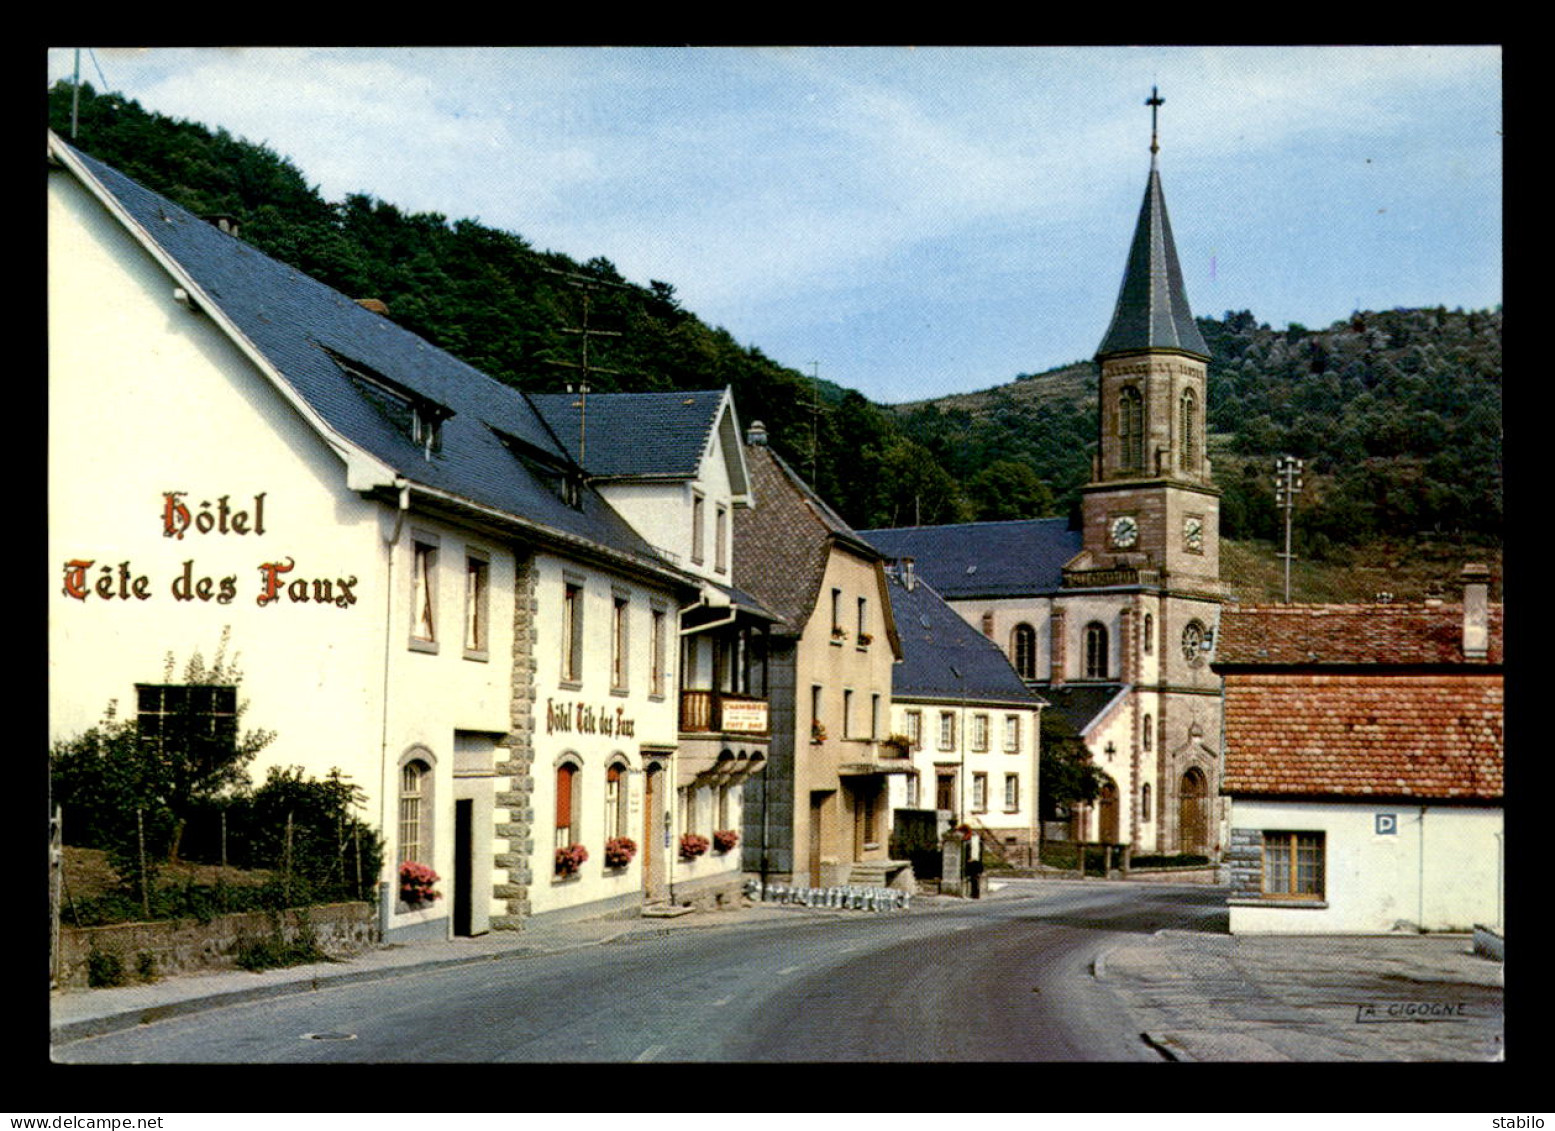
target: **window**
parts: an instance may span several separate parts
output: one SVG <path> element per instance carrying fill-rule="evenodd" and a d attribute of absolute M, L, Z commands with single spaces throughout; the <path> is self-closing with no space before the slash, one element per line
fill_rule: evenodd
<path fill-rule="evenodd" d="M 812 685 L 811 694 L 811 720 L 812 740 L 817 742 L 824 741 L 826 737 L 826 733 L 822 719 L 822 685 Z"/>
<path fill-rule="evenodd" d="M 728 567 L 728 543 L 727 528 L 728 512 L 726 507 L 718 504 L 715 509 L 715 570 L 719 572 L 726 572 Z"/>
<path fill-rule="evenodd" d="M 852 710 L 854 692 L 850 689 L 845 689 L 843 693 L 842 737 L 847 738 L 854 737 Z"/>
<path fill-rule="evenodd" d="M 989 717 L 985 714 L 979 713 L 973 716 L 972 739 L 972 750 L 979 752 L 986 752 L 989 748 Z"/>
<path fill-rule="evenodd" d="M 1018 753 L 1020 749 L 1021 731 L 1021 718 L 1017 715 L 1006 715 L 1004 722 L 1004 733 L 1003 750 L 1008 753 Z"/>
<path fill-rule="evenodd" d="M 1018 675 L 1023 679 L 1034 680 L 1036 676 L 1037 664 L 1037 642 L 1035 629 L 1029 624 L 1021 623 L 1016 625 L 1013 631 L 1012 650 L 1015 667 Z"/>
<path fill-rule="evenodd" d="M 954 771 L 936 773 L 936 809 L 955 812 L 956 779 Z"/>
<path fill-rule="evenodd" d="M 563 618 L 561 637 L 561 681 L 566 684 L 579 684 L 582 680 L 583 628 L 583 586 L 581 582 L 565 581 L 564 585 Z"/>
<path fill-rule="evenodd" d="M 1126 386 L 1120 390 L 1118 404 L 1118 432 L 1120 443 L 1120 463 L 1122 470 L 1144 470 L 1144 447 L 1143 402 L 1141 393 L 1137 386 Z"/>
<path fill-rule="evenodd" d="M 1184 470 L 1195 470 L 1199 467 L 1197 449 L 1197 409 L 1195 392 L 1190 388 L 1183 391 L 1180 401 L 1180 435 L 1179 439 L 1180 465 Z"/>
<path fill-rule="evenodd" d="M 225 685 L 161 685 L 137 684 L 137 729 L 140 746 L 144 752 L 160 755 L 165 751 L 198 762 L 207 762 L 201 747 L 212 747 L 211 754 L 218 758 L 235 747 L 237 736 L 237 710 L 236 687 Z"/>
<path fill-rule="evenodd" d="M 436 634 L 436 569 L 438 549 L 434 542 L 417 540 L 413 542 L 412 612 L 411 647 L 435 652 Z"/>
<path fill-rule="evenodd" d="M 429 814 L 430 766 L 422 760 L 412 759 L 402 765 L 399 798 L 399 861 L 427 863 L 430 855 L 431 845 L 425 820 Z"/>
<path fill-rule="evenodd" d="M 729 819 L 730 811 L 730 800 L 731 786 L 725 784 L 717 787 L 715 831 L 728 829 L 731 827 Z"/>
<path fill-rule="evenodd" d="M 1019 808 L 1020 793 L 1019 786 L 1019 776 L 1013 773 L 1006 773 L 1004 780 L 1004 808 L 1006 812 L 1016 812 Z"/>
<path fill-rule="evenodd" d="M 1148 823 L 1152 818 L 1152 787 L 1148 782 L 1141 786 L 1141 820 Z"/>
<path fill-rule="evenodd" d="M 985 637 L 992 639 L 995 631 L 995 623 L 994 614 L 990 611 L 985 611 L 981 617 L 981 631 Z"/>
<path fill-rule="evenodd" d="M 621 762 L 611 763 L 606 772 L 605 817 L 604 827 L 606 841 L 624 835 L 628 826 L 627 811 L 626 768 Z"/>
<path fill-rule="evenodd" d="M 1147 612 L 1143 617 L 1142 637 L 1143 651 L 1147 655 L 1153 653 L 1154 620 L 1152 614 Z"/>
<path fill-rule="evenodd" d="M 1108 674 L 1108 637 L 1106 628 L 1098 622 L 1092 622 L 1086 626 L 1084 631 L 1085 673 L 1087 678 L 1106 678 Z"/>
<path fill-rule="evenodd" d="M 1198 619 L 1192 619 L 1184 628 L 1182 639 L 1182 650 L 1185 660 L 1192 666 L 1201 666 L 1205 661 L 1207 636 L 1205 626 Z"/>
<path fill-rule="evenodd" d="M 1322 899 L 1324 894 L 1324 832 L 1264 831 L 1263 836 L 1263 895 L 1275 898 L 1303 898 Z"/>
<path fill-rule="evenodd" d="M 972 808 L 974 812 L 985 812 L 987 808 L 987 774 L 982 772 L 973 773 L 973 787 Z"/>
<path fill-rule="evenodd" d="M 841 597 L 842 593 L 840 589 L 834 587 L 831 592 L 831 635 L 833 643 L 840 643 L 846 631 L 840 621 Z"/>
<path fill-rule="evenodd" d="M 566 848 L 579 842 L 575 820 L 578 809 L 577 802 L 581 776 L 581 767 L 575 762 L 568 760 L 557 765 L 555 783 L 555 848 Z"/>
<path fill-rule="evenodd" d="M 881 694 L 872 692 L 871 698 L 869 734 L 869 739 L 874 740 L 879 738 L 879 721 Z"/>
<path fill-rule="evenodd" d="M 650 677 L 650 696 L 662 699 L 665 693 L 666 671 L 665 667 L 666 653 L 666 611 L 655 607 L 651 612 L 650 645 L 651 660 Z"/>
<path fill-rule="evenodd" d="M 1142 746 L 1144 751 L 1148 752 L 1152 750 L 1153 742 L 1153 723 L 1152 716 L 1148 713 L 1144 715 L 1142 731 Z"/>
<path fill-rule="evenodd" d="M 955 715 L 950 712 L 941 712 L 939 719 L 939 739 L 938 746 L 940 750 L 945 751 L 954 750 L 956 741 L 955 729 Z"/>
<path fill-rule="evenodd" d="M 466 657 L 484 659 L 489 649 L 488 630 L 489 606 L 489 561 L 470 553 L 467 557 L 465 607 L 465 628 L 464 649 Z"/>
<path fill-rule="evenodd" d="M 904 716 L 907 737 L 911 740 L 912 749 L 920 749 L 922 745 L 922 712 L 918 710 L 908 710 Z"/>
<path fill-rule="evenodd" d="M 906 808 L 918 808 L 920 801 L 920 780 L 916 773 L 908 776 L 905 783 L 906 789 Z"/>
<path fill-rule="evenodd" d="M 859 647 L 866 647 L 873 637 L 867 630 L 867 598 L 861 596 L 857 598 L 857 615 L 856 638 Z"/>
<path fill-rule="evenodd" d="M 705 536 L 704 532 L 705 520 L 705 501 L 702 495 L 694 493 L 692 509 L 692 560 L 694 564 L 703 564 L 705 555 Z"/>
<path fill-rule="evenodd" d="M 629 643 L 630 601 L 626 595 L 616 593 L 613 599 L 611 649 L 611 688 L 614 693 L 625 693 L 629 687 Z"/>

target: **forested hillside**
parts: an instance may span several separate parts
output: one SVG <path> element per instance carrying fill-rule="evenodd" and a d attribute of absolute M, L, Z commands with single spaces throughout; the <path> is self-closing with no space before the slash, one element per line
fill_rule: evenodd
<path fill-rule="evenodd" d="M 764 420 L 775 447 L 857 528 L 1065 514 L 1072 511 L 1088 472 L 1096 432 L 1094 363 L 1079 362 L 982 393 L 892 408 L 782 365 L 681 306 L 670 281 L 626 281 L 603 254 L 584 262 L 531 246 L 521 235 L 434 213 L 405 213 L 389 202 L 358 194 L 327 202 L 287 158 L 218 130 L 148 112 L 132 100 L 82 87 L 77 145 L 200 215 L 234 217 L 243 239 L 354 297 L 381 299 L 394 320 L 505 382 L 532 391 L 556 390 L 577 379 L 585 296 L 589 327 L 620 335 L 592 339 L 590 385 L 598 391 L 733 387 L 743 421 Z M 1277 531 L 1270 472 L 1275 455 L 1288 453 L 1308 459 L 1308 488 L 1296 525 L 1307 554 L 1343 558 L 1348 547 L 1425 536 L 1471 545 L 1498 543 L 1501 519 L 1501 315 L 1436 309 L 1359 313 L 1325 330 L 1273 330 L 1246 311 L 1198 320 L 1212 352 L 1209 423 L 1226 538 L 1271 539 Z M 61 83 L 50 92 L 50 125 L 69 137 L 72 89 Z"/>

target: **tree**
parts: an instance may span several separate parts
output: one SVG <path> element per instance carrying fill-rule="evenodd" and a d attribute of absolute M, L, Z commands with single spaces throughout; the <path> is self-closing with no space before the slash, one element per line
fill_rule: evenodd
<path fill-rule="evenodd" d="M 1039 790 L 1043 819 L 1057 819 L 1060 812 L 1067 812 L 1073 804 L 1093 802 L 1099 796 L 1104 776 L 1101 770 L 1092 762 L 1089 750 L 1069 725 L 1051 710 L 1041 713 L 1041 752 L 1039 764 Z"/>
<path fill-rule="evenodd" d="M 1030 464 L 1020 460 L 997 459 L 973 476 L 967 484 L 967 494 L 979 520 L 990 521 L 1028 519 L 1048 516 L 1054 513 L 1055 503 L 1053 493 Z"/>
<path fill-rule="evenodd" d="M 137 686 L 137 715 L 132 721 L 118 718 L 117 703 L 110 703 L 100 724 L 72 740 L 56 743 L 50 753 L 52 799 L 67 808 L 73 842 L 135 856 L 140 835 L 145 835 L 147 855 L 177 862 L 183 833 L 195 812 L 215 800 L 240 794 L 248 785 L 247 766 L 276 735 L 266 730 L 240 732 L 240 719 L 248 705 L 237 697 L 242 675 L 235 658 L 225 657 L 230 635 L 224 631 L 213 663 L 207 664 L 197 650 L 184 667 L 183 683 L 174 683 L 175 659 L 168 653 L 162 683 Z"/>

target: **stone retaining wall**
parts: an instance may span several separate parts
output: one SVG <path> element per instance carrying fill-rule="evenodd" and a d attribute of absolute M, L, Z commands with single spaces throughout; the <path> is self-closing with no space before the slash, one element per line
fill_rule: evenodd
<path fill-rule="evenodd" d="M 57 986 L 87 987 L 90 952 L 118 955 L 127 985 L 141 980 L 141 964 L 148 961 L 153 977 L 235 967 L 234 952 L 241 943 L 272 936 L 278 922 L 287 940 L 297 939 L 303 920 L 310 926 L 320 949 L 330 957 L 343 958 L 373 947 L 379 942 L 379 925 L 375 910 L 370 903 L 353 902 L 290 910 L 279 913 L 255 912 L 219 916 L 204 924 L 191 919 L 129 923 L 89 928 L 61 927 Z"/>

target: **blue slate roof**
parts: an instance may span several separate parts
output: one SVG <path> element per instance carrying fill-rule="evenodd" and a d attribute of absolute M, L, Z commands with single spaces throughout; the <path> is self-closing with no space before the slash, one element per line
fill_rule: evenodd
<path fill-rule="evenodd" d="M 531 394 L 529 398 L 573 459 L 584 464 L 592 477 L 631 477 L 688 478 L 696 476 L 726 395 L 722 390 L 684 392 L 587 394 L 586 400 L 579 394 Z M 583 451 L 580 456 L 580 431 Z"/>
<path fill-rule="evenodd" d="M 1080 551 L 1083 540 L 1081 531 L 1069 529 L 1066 518 L 1041 519 L 866 530 L 858 533 L 889 559 L 914 558 L 918 575 L 947 600 L 1028 595 L 1056 591 L 1061 587 L 1062 567 Z"/>
<path fill-rule="evenodd" d="M 1077 737 L 1099 717 L 1124 689 L 1125 685 L 1116 683 L 1067 683 L 1061 687 L 1041 686 L 1040 694 L 1050 707 L 1043 717 L 1049 725 L 1061 733 L 1071 733 Z"/>
<path fill-rule="evenodd" d="M 1208 359 L 1209 351 L 1190 310 L 1158 174 L 1153 161 L 1112 322 L 1098 350 L 1098 356 L 1120 352 L 1149 349 L 1176 349 Z"/>
<path fill-rule="evenodd" d="M 104 193 L 124 209 L 141 233 L 165 253 L 332 429 L 415 484 L 513 516 L 568 544 L 584 543 L 664 570 L 663 559 L 598 494 L 584 487 L 578 509 L 563 501 L 554 475 L 573 467 L 572 461 L 525 394 L 486 375 L 317 280 L 262 253 L 97 160 L 51 136 L 51 143 L 79 162 Z M 348 367 L 435 407 L 443 417 L 440 447 L 429 457 L 383 409 L 363 382 L 348 375 Z M 528 466 L 513 454 L 516 449 L 532 459 Z"/>
<path fill-rule="evenodd" d="M 899 573 L 894 573 L 889 590 L 892 612 L 901 642 L 902 660 L 893 670 L 892 695 L 898 698 L 922 698 L 1039 706 L 1043 703 L 1021 680 L 1000 648 L 957 614 L 921 577 L 909 590 Z"/>

